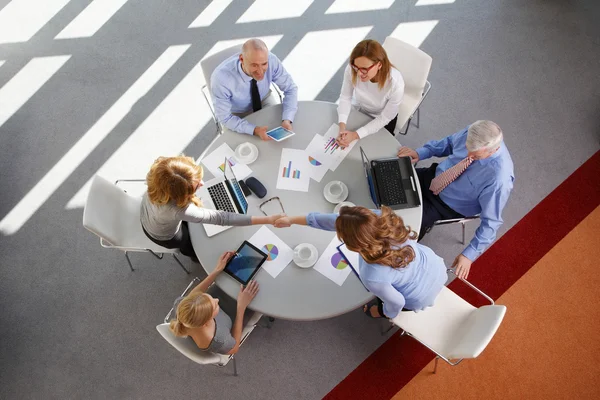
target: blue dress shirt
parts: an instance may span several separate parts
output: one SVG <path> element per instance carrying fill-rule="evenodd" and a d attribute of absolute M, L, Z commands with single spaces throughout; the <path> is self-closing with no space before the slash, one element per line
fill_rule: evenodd
<path fill-rule="evenodd" d="M 514 177 L 513 162 L 503 141 L 498 151 L 487 158 L 475 161 L 454 181 L 447 186 L 439 195 L 440 199 L 456 212 L 466 216 L 480 215 L 481 222 L 472 240 L 462 254 L 473 262 L 496 238 L 497 231 L 503 222 L 501 215 L 513 187 Z M 436 176 L 455 165 L 466 157 L 468 152 L 466 145 L 468 127 L 439 141 L 430 141 L 416 151 L 420 161 L 434 156 L 447 158 L 436 167 Z"/>
<path fill-rule="evenodd" d="M 359 254 L 359 273 L 362 282 L 368 290 L 382 300 L 384 314 L 389 318 L 395 318 L 403 308 L 414 310 L 420 310 L 433 305 L 435 299 L 443 287 L 447 279 L 446 268 L 443 259 L 435 254 L 431 249 L 412 240 L 408 240 L 397 247 L 411 246 L 415 254 L 414 260 L 405 267 L 396 269 L 384 265 L 367 263 Z M 331 231 L 335 231 L 335 224 L 338 214 L 332 214 L 310 213 L 307 217 L 307 224 L 314 228 Z M 377 214 L 380 210 L 372 210 Z"/>
<path fill-rule="evenodd" d="M 251 82 L 253 78 L 245 73 L 242 69 L 238 53 L 222 62 L 213 72 L 211 76 L 211 91 L 217 120 L 233 131 L 253 135 L 255 126 L 242 118 L 231 114 L 252 112 L 251 89 Z M 275 83 L 284 94 L 282 120 L 288 120 L 293 121 L 297 110 L 297 86 L 280 61 L 274 54 L 269 53 L 268 60 L 268 68 L 263 79 L 256 82 L 262 100 L 266 97 L 270 90 L 271 82 Z"/>

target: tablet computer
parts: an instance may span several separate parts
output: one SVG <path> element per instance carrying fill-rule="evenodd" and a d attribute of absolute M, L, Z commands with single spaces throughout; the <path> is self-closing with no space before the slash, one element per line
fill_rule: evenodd
<path fill-rule="evenodd" d="M 286 129 L 280 126 L 280 127 L 271 130 L 267 132 L 267 135 L 271 137 L 274 140 L 278 142 L 282 141 L 296 134 L 294 132 Z"/>
<path fill-rule="evenodd" d="M 267 255 L 256 247 L 247 241 L 244 241 L 225 266 L 224 271 L 226 273 L 236 280 L 244 285 L 248 284 L 250 281 L 259 270 L 262 265 L 267 259 Z"/>

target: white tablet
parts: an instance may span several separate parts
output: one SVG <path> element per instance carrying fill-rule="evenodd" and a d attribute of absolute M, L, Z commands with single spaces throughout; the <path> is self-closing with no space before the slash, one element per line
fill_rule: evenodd
<path fill-rule="evenodd" d="M 274 140 L 278 142 L 282 141 L 294 135 L 295 135 L 295 133 L 280 126 L 280 127 L 271 130 L 267 132 L 267 135 L 271 137 Z"/>

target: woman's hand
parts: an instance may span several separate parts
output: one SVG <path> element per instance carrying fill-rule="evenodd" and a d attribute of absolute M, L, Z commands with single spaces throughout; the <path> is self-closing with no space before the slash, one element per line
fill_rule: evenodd
<path fill-rule="evenodd" d="M 357 132 L 349 131 L 342 131 L 338 136 L 336 140 L 339 145 L 343 148 L 347 147 L 348 146 L 354 141 L 359 139 Z"/>
<path fill-rule="evenodd" d="M 224 253 L 219 257 L 215 270 L 217 272 L 222 272 L 224 269 L 227 263 L 235 253 L 234 251 L 228 251 Z"/>
<path fill-rule="evenodd" d="M 259 290 L 259 286 L 257 282 L 253 280 L 245 287 L 242 284 L 241 286 L 237 301 L 237 305 L 238 309 L 245 310 L 247 307 L 257 294 Z"/>

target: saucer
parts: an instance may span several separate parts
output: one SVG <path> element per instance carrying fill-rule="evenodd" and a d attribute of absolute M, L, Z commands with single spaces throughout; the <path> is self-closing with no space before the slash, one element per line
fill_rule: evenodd
<path fill-rule="evenodd" d="M 334 213 L 339 213 L 341 208 L 345 206 L 352 207 L 356 206 L 355 205 L 354 203 L 348 201 L 344 201 L 337 204 L 334 209 Z"/>
<path fill-rule="evenodd" d="M 297 246 L 294 250 L 293 260 L 296 265 L 301 268 L 311 268 L 316 262 L 318 258 L 318 251 L 315 246 L 309 243 L 302 243 Z M 300 259 L 299 253 L 304 250 L 310 251 L 310 256 L 306 259 Z"/>
<path fill-rule="evenodd" d="M 342 202 L 347 199 L 349 193 L 347 185 L 340 181 L 331 181 L 324 187 L 324 191 L 323 193 L 326 200 L 331 203 L 336 204 Z M 342 191 L 337 197 L 331 194 L 331 187 L 337 183 L 342 187 Z"/>
<path fill-rule="evenodd" d="M 235 157 L 238 162 L 242 164 L 250 164 L 257 160 L 259 154 L 258 149 L 253 143 L 246 142 L 237 146 L 235 150 Z"/>

